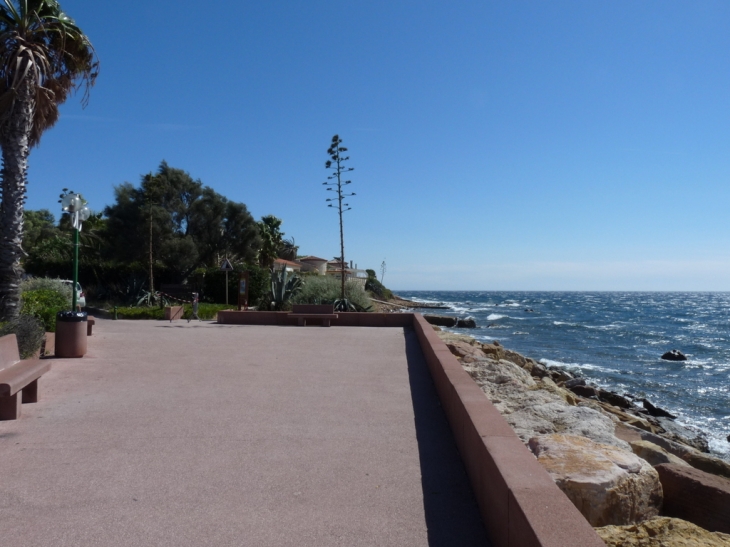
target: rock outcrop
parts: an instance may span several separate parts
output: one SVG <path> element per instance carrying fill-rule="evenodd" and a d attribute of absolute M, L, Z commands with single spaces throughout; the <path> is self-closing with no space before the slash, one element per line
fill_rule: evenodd
<path fill-rule="evenodd" d="M 712 533 L 684 520 L 666 517 L 657 517 L 638 524 L 625 526 L 606 526 L 595 529 L 598 534 L 608 547 L 730 547 L 730 535 L 719 533 Z"/>
<path fill-rule="evenodd" d="M 675 349 L 664 353 L 660 358 L 664 360 L 675 361 L 686 361 L 687 357 L 680 351 Z"/>
<path fill-rule="evenodd" d="M 615 529 L 618 539 L 605 539 L 609 545 L 661 545 L 667 547 L 689 545 L 725 545 L 722 534 L 712 534 L 688 523 L 683 524 L 680 532 L 662 542 L 648 536 L 673 532 L 682 521 L 675 519 L 656 520 L 663 496 L 657 469 L 667 466 L 692 471 L 696 468 L 713 474 L 730 478 L 730 463 L 702 452 L 708 448 L 701 432 L 678 425 L 664 412 L 647 401 L 643 408 L 636 406 L 643 400 L 591 386 L 584 379 L 554 367 L 549 367 L 507 349 L 496 341 L 485 344 L 467 336 L 442 331 L 438 334 L 519 436 L 530 448 L 561 488 L 594 526 L 646 522 L 641 524 L 620 528 L 611 525 L 600 530 Z M 724 507 L 730 507 L 730 502 L 723 500 Z M 710 541 L 716 543 L 699 543 L 695 541 Z"/>
<path fill-rule="evenodd" d="M 663 464 L 656 467 L 665 493 L 664 514 L 690 521 L 710 531 L 720 532 L 730 534 L 730 480 L 712 475 L 691 467 L 668 464 Z"/>
<path fill-rule="evenodd" d="M 689 467 L 688 463 L 676 456 L 668 452 L 659 446 L 648 441 L 640 440 L 630 442 L 630 446 L 635 454 L 645 460 L 653 466 L 668 463 Z"/>
<path fill-rule="evenodd" d="M 647 462 L 635 455 L 615 447 L 594 442 L 582 436 L 568 435 L 547 435 L 530 439 L 529 447 L 560 488 L 593 526 L 620 525 L 635 523 L 657 516 L 662 502 L 662 490 L 658 474 Z"/>

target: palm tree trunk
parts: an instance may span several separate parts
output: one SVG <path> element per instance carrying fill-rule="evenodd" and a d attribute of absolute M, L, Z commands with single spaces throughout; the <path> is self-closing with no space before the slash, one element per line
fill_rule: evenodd
<path fill-rule="evenodd" d="M 26 196 L 29 143 L 35 103 L 32 88 L 32 76 L 28 76 L 25 82 L 20 88 L 12 110 L 0 129 L 0 145 L 2 149 L 2 171 L 0 215 L 0 320 L 13 320 L 19 316 L 21 291 L 20 284 L 23 272 L 20 262 L 22 256 L 23 212 Z"/>

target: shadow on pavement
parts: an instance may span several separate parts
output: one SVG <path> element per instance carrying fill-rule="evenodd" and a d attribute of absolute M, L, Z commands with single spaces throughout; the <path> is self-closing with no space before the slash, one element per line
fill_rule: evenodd
<path fill-rule="evenodd" d="M 416 334 L 413 329 L 404 329 L 410 386 L 415 418 L 415 422 L 422 478 L 423 501 L 428 531 L 429 547 L 482 547 L 491 545 L 464 467 L 459 454 L 450 428 L 440 403 Z"/>

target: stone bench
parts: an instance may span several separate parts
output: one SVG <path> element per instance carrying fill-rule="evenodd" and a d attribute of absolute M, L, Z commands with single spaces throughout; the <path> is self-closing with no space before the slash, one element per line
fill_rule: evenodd
<path fill-rule="evenodd" d="M 321 321 L 322 326 L 326 327 L 330 327 L 330 320 L 338 318 L 338 314 L 334 314 L 334 305 L 293 305 L 292 312 L 287 315 L 292 318 L 298 319 L 298 326 L 306 326 L 308 319 L 315 319 Z"/>
<path fill-rule="evenodd" d="M 92 316 L 88 316 L 87 314 L 87 336 L 92 336 L 92 331 L 93 327 L 95 324 L 95 318 Z"/>
<path fill-rule="evenodd" d="M 44 361 L 37 359 L 21 360 L 19 355 L 16 334 L 0 337 L 0 420 L 15 420 L 21 415 L 21 403 L 37 403 L 39 396 L 38 381 L 41 376 L 50 370 L 50 361 Z"/>

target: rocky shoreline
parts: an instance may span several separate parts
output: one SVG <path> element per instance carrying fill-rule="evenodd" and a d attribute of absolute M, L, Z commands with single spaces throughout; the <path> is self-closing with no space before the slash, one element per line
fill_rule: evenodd
<path fill-rule="evenodd" d="M 548 367 L 496 343 L 481 343 L 473 338 L 444 331 L 434 326 L 445 343 L 530 450 L 608 545 L 666 546 L 671 545 L 730 545 L 730 476 L 730 463 L 710 455 L 706 439 L 701 432 L 677 425 L 670 414 L 645 400 L 624 396 L 589 385 L 586 381 L 556 367 Z"/>

